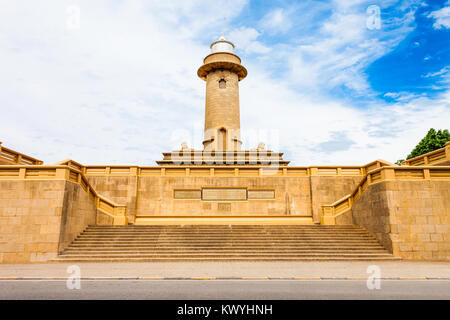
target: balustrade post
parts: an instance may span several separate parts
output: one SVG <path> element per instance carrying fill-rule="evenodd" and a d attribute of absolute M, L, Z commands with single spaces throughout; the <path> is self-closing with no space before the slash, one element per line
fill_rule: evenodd
<path fill-rule="evenodd" d="M 424 177 L 424 179 L 429 180 L 431 180 L 430 169 L 423 169 Z"/>
<path fill-rule="evenodd" d="M 56 168 L 56 178 L 58 179 L 65 180 L 69 180 L 70 170 L 69 170 L 66 168 Z"/>
<path fill-rule="evenodd" d="M 387 168 L 382 170 L 382 178 L 385 180 L 395 180 L 396 178 L 395 171 L 396 170 L 391 168 Z"/>
<path fill-rule="evenodd" d="M 26 175 L 26 168 L 20 168 L 19 171 L 19 179 L 25 179 Z"/>

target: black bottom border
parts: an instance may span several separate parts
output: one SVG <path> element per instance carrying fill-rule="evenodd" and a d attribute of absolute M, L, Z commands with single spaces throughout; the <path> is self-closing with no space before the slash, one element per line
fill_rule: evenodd
<path fill-rule="evenodd" d="M 139 319 L 299 319 L 322 318 L 328 316 L 361 319 L 376 317 L 383 319 L 398 317 L 400 319 L 411 316 L 417 316 L 423 312 L 430 315 L 430 311 L 433 315 L 447 314 L 450 304 L 450 300 L 435 301 L 431 300 L 294 300 L 189 300 L 185 301 L 177 300 L 128 300 L 124 301 L 110 300 L 64 300 L 60 301 L 50 300 L 41 301 L 37 300 L 9 300 L 0 302 L 0 309 L 4 315 L 10 314 L 16 317 L 25 316 L 41 316 L 45 318 L 54 317 L 60 319 L 69 317 L 76 317 L 80 319 L 90 319 L 94 317 L 127 319 L 139 315 Z"/>

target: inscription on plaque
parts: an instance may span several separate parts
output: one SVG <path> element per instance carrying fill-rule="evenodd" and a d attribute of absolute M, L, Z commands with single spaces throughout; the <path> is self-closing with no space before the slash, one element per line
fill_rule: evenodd
<path fill-rule="evenodd" d="M 251 199 L 255 200 L 260 199 L 274 199 L 275 197 L 275 191 L 273 190 L 249 190 L 248 193 L 248 197 L 249 201 Z"/>
<path fill-rule="evenodd" d="M 202 194 L 202 199 L 205 200 L 229 201 L 232 201 L 247 200 L 247 190 L 242 188 L 209 188 L 211 189 L 204 188 Z"/>
<path fill-rule="evenodd" d="M 231 203 L 218 203 L 218 211 L 231 211 Z"/>
<path fill-rule="evenodd" d="M 174 199 L 201 199 L 201 190 L 174 190 Z"/>

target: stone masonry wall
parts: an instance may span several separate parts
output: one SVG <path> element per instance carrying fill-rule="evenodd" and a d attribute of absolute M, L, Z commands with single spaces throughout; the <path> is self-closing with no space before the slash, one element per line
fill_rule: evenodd
<path fill-rule="evenodd" d="M 320 222 L 320 218 L 322 210 L 321 206 L 333 203 L 336 201 L 353 192 L 361 180 L 362 176 L 311 176 L 312 211 L 313 219 L 316 223 Z"/>
<path fill-rule="evenodd" d="M 114 223 L 114 219 L 110 216 L 98 210 L 97 212 L 97 216 L 96 225 L 109 226 L 113 225 Z"/>
<path fill-rule="evenodd" d="M 57 257 L 60 233 L 61 216 L 64 198 L 65 181 L 24 181 L 0 180 L 0 263 L 15 263 L 34 262 Z"/>
<path fill-rule="evenodd" d="M 374 184 L 368 187 L 355 202 L 352 209 L 354 223 L 362 226 L 375 235 L 381 243 L 395 255 L 406 259 L 423 260 L 450 260 L 450 236 L 449 232 L 450 218 L 450 181 L 439 181 L 423 180 L 421 181 L 387 181 Z"/>
<path fill-rule="evenodd" d="M 169 216 L 173 215 L 180 216 L 230 216 L 234 215 L 272 216 L 286 215 L 289 200 L 290 206 L 290 214 L 298 216 L 311 216 L 309 177 L 303 177 L 290 178 L 284 177 L 141 177 L 137 199 L 138 207 L 137 215 L 144 216 L 154 215 Z M 275 189 L 275 199 L 268 200 L 224 201 L 178 200 L 173 198 L 173 189 L 200 189 L 204 187 L 224 187 L 258 189 Z M 222 202 L 228 203 L 227 210 L 222 211 L 218 204 Z"/>
<path fill-rule="evenodd" d="M 87 226 L 96 224 L 96 216 L 97 210 L 95 204 L 94 199 L 88 196 L 88 193 L 83 190 L 80 185 L 67 181 L 64 194 L 64 200 L 61 217 L 61 229 L 59 243 L 59 252 L 62 252 L 66 246 L 72 242 Z"/>
<path fill-rule="evenodd" d="M 138 180 L 137 176 L 88 176 L 88 181 L 99 194 L 118 204 L 125 205 L 127 206 L 127 215 L 129 223 L 133 223 L 136 215 L 136 199 Z M 106 223 L 105 219 L 110 220 L 106 217 L 102 217 L 102 224 Z"/>
<path fill-rule="evenodd" d="M 46 181 L 42 180 L 0 180 L 0 263 L 21 263 L 45 261 L 56 257 L 59 251 L 68 243 L 88 224 L 94 221 L 96 212 L 93 200 L 88 198 L 86 193 L 79 185 L 61 180 Z"/>
<path fill-rule="evenodd" d="M 286 214 L 287 203 L 290 202 L 290 215 L 310 216 L 314 215 L 317 223 L 320 219 L 321 205 L 333 203 L 353 191 L 361 179 L 361 176 L 344 176 L 326 177 L 322 176 L 304 177 L 186 177 L 182 176 L 168 177 L 153 176 L 149 177 L 142 176 L 138 178 L 134 176 L 88 176 L 89 181 L 97 192 L 117 203 L 126 205 L 129 222 L 134 222 L 136 215 L 178 215 L 282 215 Z M 195 200 L 173 200 L 173 189 L 198 189 L 203 187 L 245 187 L 257 189 L 275 189 L 276 200 L 251 200 L 243 202 L 231 202 L 231 210 L 227 212 L 218 211 L 218 202 Z"/>
<path fill-rule="evenodd" d="M 386 189 L 386 185 L 384 182 L 375 184 L 369 186 L 354 203 L 351 211 L 353 219 L 353 223 L 363 227 L 375 236 L 382 245 L 391 252 L 393 251 L 392 240 L 390 235 L 391 231 L 391 226 L 389 220 L 390 211 L 389 210 Z"/>

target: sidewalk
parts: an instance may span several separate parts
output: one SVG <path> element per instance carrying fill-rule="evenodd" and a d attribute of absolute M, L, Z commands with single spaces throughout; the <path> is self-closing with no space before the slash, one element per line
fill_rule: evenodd
<path fill-rule="evenodd" d="M 85 279 L 113 278 L 118 280 L 125 279 L 244 279 L 252 280 L 257 279 L 288 279 L 309 280 L 332 279 L 365 279 L 371 274 L 367 273 L 367 266 L 375 265 L 379 267 L 381 272 L 381 278 L 406 280 L 417 279 L 450 279 L 450 262 L 399 262 L 366 261 L 362 262 L 226 262 L 218 263 L 212 262 L 128 263 L 89 263 L 67 264 L 60 263 L 52 264 L 0 264 L 0 280 L 65 278 L 72 275 L 66 272 L 69 265 L 76 265 L 80 267 L 81 277 Z"/>

